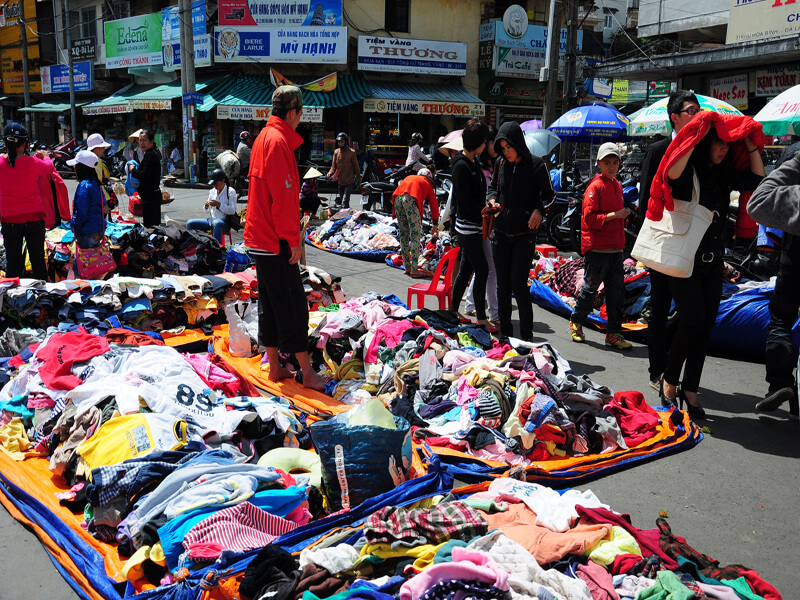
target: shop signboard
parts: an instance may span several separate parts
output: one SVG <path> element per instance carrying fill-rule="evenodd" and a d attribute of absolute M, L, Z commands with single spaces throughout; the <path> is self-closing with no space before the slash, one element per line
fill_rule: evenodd
<path fill-rule="evenodd" d="M 480 98 L 486 103 L 503 106 L 528 107 L 542 107 L 544 103 L 545 85 L 537 80 L 491 77 L 480 77 Z M 559 89 L 557 97 L 561 98 L 561 93 Z"/>
<path fill-rule="evenodd" d="M 748 77 L 746 73 L 745 74 L 722 77 L 710 80 L 710 89 L 712 97 L 723 101 L 741 110 L 748 108 Z"/>
<path fill-rule="evenodd" d="M 172 99 L 130 99 L 129 104 L 133 110 L 171 110 L 172 106 Z"/>
<path fill-rule="evenodd" d="M 546 50 L 530 50 L 495 46 L 494 71 L 499 76 L 535 79 L 539 79 L 541 68 L 545 66 Z M 559 71 L 564 72 L 565 56 L 562 52 L 559 57 Z"/>
<path fill-rule="evenodd" d="M 370 98 L 365 98 L 364 103 L 364 112 L 371 113 L 390 113 L 436 115 L 472 116 L 485 117 L 485 103 L 434 101 L 404 100 L 400 99 L 393 100 Z"/>
<path fill-rule="evenodd" d="M 770 40 L 790 35 L 797 36 L 800 31 L 800 14 L 795 0 L 770 0 L 766 2 L 759 0 L 731 0 L 731 7 L 729 13 L 726 37 L 726 44 L 749 42 L 760 40 Z"/>
<path fill-rule="evenodd" d="M 610 98 L 613 90 L 613 81 L 609 78 L 595 78 L 591 79 L 587 79 L 584 85 L 584 87 L 589 95 L 601 98 Z"/>
<path fill-rule="evenodd" d="M 107 69 L 137 67 L 163 64 L 162 51 L 162 30 L 161 15 L 157 13 L 150 13 L 104 23 L 105 38 L 106 64 Z"/>
<path fill-rule="evenodd" d="M 500 47 L 547 51 L 548 28 L 540 25 L 529 25 L 521 37 L 511 37 L 499 21 L 481 25 L 480 38 L 492 39 L 490 34 L 493 30 L 495 45 Z M 566 52 L 567 36 L 567 29 L 561 29 L 559 52 L 562 53 Z M 578 30 L 577 51 L 582 51 L 583 31 Z"/>
<path fill-rule="evenodd" d="M 195 67 L 207 67 L 212 65 L 212 56 L 211 37 L 208 33 L 193 37 L 194 53 L 194 63 Z M 169 72 L 181 69 L 181 64 L 180 41 L 171 41 L 163 44 L 162 50 L 163 54 L 163 70 Z"/>
<path fill-rule="evenodd" d="M 73 60 L 85 60 L 87 59 L 94 60 L 96 52 L 96 42 L 94 37 L 90 37 L 88 38 L 84 38 L 73 40 L 71 49 Z"/>
<path fill-rule="evenodd" d="M 426 74 L 462 76 L 466 75 L 467 43 L 366 36 L 358 36 L 358 69 L 368 71 L 408 73 L 422 73 Z"/>
<path fill-rule="evenodd" d="M 289 63 L 347 64 L 347 27 L 308 27 L 215 27 L 214 54 L 215 60 L 219 62 L 266 62 Z"/>
<path fill-rule="evenodd" d="M 217 105 L 217 119 L 223 119 L 253 121 L 268 120 L 271 112 L 271 106 L 266 105 L 262 106 L 248 105 Z M 323 111 L 323 107 L 304 106 L 301 118 L 301 122 L 322 123 Z"/>
<path fill-rule="evenodd" d="M 0 72 L 2 76 L 2 94 L 21 94 L 25 92 L 24 75 L 22 65 L 22 52 L 20 41 L 19 17 L 20 13 L 20 0 L 10 0 L 4 3 L 3 19 L 0 23 Z M 28 43 L 27 47 L 28 61 L 29 89 L 31 93 L 41 93 L 40 71 L 39 66 L 40 62 L 36 4 L 35 0 L 25 0 L 24 6 Z"/>
<path fill-rule="evenodd" d="M 629 81 L 624 79 L 614 79 L 612 86 L 612 93 L 610 101 L 612 103 L 624 103 L 628 102 Z"/>
<path fill-rule="evenodd" d="M 782 92 L 800 83 L 800 65 L 788 66 L 757 70 L 755 76 L 755 93 L 756 97 L 769 97 L 776 96 Z"/>
<path fill-rule="evenodd" d="M 162 42 L 166 42 L 172 40 L 180 41 L 180 29 L 179 6 L 171 6 L 161 10 L 162 36 Z M 206 34 L 206 23 L 205 0 L 194 0 L 191 4 L 192 26 L 193 36 L 203 35 Z"/>
<path fill-rule="evenodd" d="M 41 81 L 43 94 L 54 93 L 69 93 L 70 89 L 69 65 L 53 65 L 41 67 Z M 73 62 L 73 70 L 74 92 L 81 92 L 90 91 L 93 89 L 92 72 L 93 74 L 91 61 Z"/>
<path fill-rule="evenodd" d="M 343 0 L 218 0 L 218 25 L 223 26 L 235 26 L 287 27 L 308 26 L 342 26 Z"/>
<path fill-rule="evenodd" d="M 82 112 L 86 115 L 97 115 L 114 114 L 129 113 L 133 112 L 133 108 L 130 103 L 126 102 L 121 104 L 92 106 L 88 105 L 82 107 Z"/>

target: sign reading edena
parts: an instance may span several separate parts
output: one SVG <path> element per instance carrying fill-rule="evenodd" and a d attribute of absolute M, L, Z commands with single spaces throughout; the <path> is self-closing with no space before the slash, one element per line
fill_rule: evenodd
<path fill-rule="evenodd" d="M 731 6 L 726 37 L 727 44 L 758 40 L 774 39 L 780 37 L 791 35 L 796 36 L 800 30 L 800 12 L 795 0 L 770 0 L 766 1 L 744 0 L 731 0 Z"/>
<path fill-rule="evenodd" d="M 163 64 L 162 57 L 162 29 L 161 16 L 159 13 L 142 15 L 104 23 L 105 34 L 106 68 L 124 68 Z"/>
<path fill-rule="evenodd" d="M 447 42 L 366 36 L 358 36 L 358 69 L 371 71 L 417 73 L 462 76 L 466 76 L 467 43 Z"/>

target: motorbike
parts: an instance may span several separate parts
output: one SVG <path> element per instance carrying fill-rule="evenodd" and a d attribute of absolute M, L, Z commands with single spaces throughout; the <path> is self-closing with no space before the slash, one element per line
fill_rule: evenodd
<path fill-rule="evenodd" d="M 385 181 L 371 182 L 362 182 L 361 195 L 362 193 L 362 206 L 363 210 L 372 211 L 391 216 L 392 212 L 392 195 L 403 178 L 413 173 L 413 165 L 409 165 L 394 170 L 390 169 L 386 169 L 385 173 L 386 177 Z"/>

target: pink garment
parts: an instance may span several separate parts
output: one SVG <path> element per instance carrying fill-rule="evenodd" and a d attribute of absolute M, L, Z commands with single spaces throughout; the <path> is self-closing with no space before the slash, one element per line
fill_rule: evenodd
<path fill-rule="evenodd" d="M 377 363 L 379 350 L 381 341 L 385 341 L 387 347 L 393 347 L 400 343 L 405 332 L 416 325 L 407 320 L 395 321 L 387 320 L 379 325 L 365 353 L 364 358 L 364 363 Z"/>
<path fill-rule="evenodd" d="M 221 548 L 243 552 L 266 546 L 279 536 L 296 528 L 298 524 L 265 511 L 248 502 L 243 502 L 234 506 L 223 509 L 196 524 L 185 536 L 183 546 L 188 551 L 193 544 L 203 543 L 207 544 L 214 543 L 219 544 Z"/>
<path fill-rule="evenodd" d="M 459 406 L 464 406 L 469 404 L 472 400 L 478 396 L 479 391 L 468 383 L 465 377 L 461 377 L 456 384 L 456 388 L 458 392 L 458 396 L 456 402 Z"/>
<path fill-rule="evenodd" d="M 616 417 L 625 441 L 629 448 L 633 448 L 656 435 L 657 429 L 661 422 L 657 412 L 646 402 L 642 393 L 637 391 L 617 392 L 612 401 L 604 406 L 604 410 L 610 412 Z"/>
<path fill-rule="evenodd" d="M 39 408 L 49 408 L 55 406 L 55 401 L 47 395 L 43 393 L 37 393 L 29 396 L 27 404 L 27 408 L 32 410 Z"/>
<path fill-rule="evenodd" d="M 354 315 L 360 318 L 355 311 L 341 307 L 339 311 L 327 314 L 327 320 L 324 326 L 320 329 L 319 334 L 320 339 L 316 346 L 321 349 L 324 348 L 329 339 L 338 339 L 343 336 L 341 328 L 341 323 Z"/>
<path fill-rule="evenodd" d="M 222 552 L 225 548 L 216 543 L 194 543 L 189 545 L 188 552 L 189 550 L 189 557 L 193 559 L 215 559 L 220 556 Z"/>
<path fill-rule="evenodd" d="M 506 352 L 507 352 L 513 348 L 507 343 L 497 343 L 497 345 L 485 353 L 488 358 L 497 360 L 502 359 Z M 494 342 L 498 342 L 495 339 Z"/>
<path fill-rule="evenodd" d="M 590 560 L 586 565 L 579 564 L 577 568 L 577 576 L 586 583 L 590 591 L 593 600 L 620 600 L 619 596 L 615 590 L 611 574 L 602 566 Z"/>
<path fill-rule="evenodd" d="M 213 390 L 220 390 L 224 392 L 227 397 L 233 397 L 238 394 L 240 385 L 237 377 L 229 373 L 210 361 L 207 354 L 184 354 L 184 358 L 192 367 L 205 383 Z"/>
<path fill-rule="evenodd" d="M 507 450 L 503 444 L 499 443 L 495 443 L 487 446 L 479 450 L 473 450 L 472 453 L 475 456 L 484 460 L 489 460 L 507 464 L 514 466 L 528 466 L 532 463 L 525 457 Z"/>
<path fill-rule="evenodd" d="M 415 600 L 423 595 L 430 588 L 441 581 L 453 580 L 478 581 L 488 583 L 503 591 L 509 590 L 508 579 L 508 573 L 502 568 L 487 554 L 470 550 L 464 547 L 456 546 L 452 552 L 452 562 L 435 564 L 425 569 L 421 573 L 404 583 L 401 588 L 398 596 L 400 600 Z"/>
<path fill-rule="evenodd" d="M 461 350 L 449 350 L 444 356 L 442 360 L 444 368 L 455 372 L 459 371 L 476 359 L 474 356 Z"/>

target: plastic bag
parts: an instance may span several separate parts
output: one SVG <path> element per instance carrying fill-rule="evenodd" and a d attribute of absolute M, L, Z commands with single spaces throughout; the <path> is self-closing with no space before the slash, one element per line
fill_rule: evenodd
<path fill-rule="evenodd" d="M 393 415 L 378 398 L 373 397 L 369 397 L 356 406 L 352 409 L 341 414 L 336 417 L 337 421 L 352 426 L 360 425 L 381 427 L 387 429 L 395 430 L 396 426 Z"/>
<path fill-rule="evenodd" d="M 257 311 L 254 307 L 254 303 L 237 301 L 225 305 L 225 312 L 228 322 L 229 348 L 233 357 L 251 357 L 257 354 L 257 338 L 258 334 Z M 253 327 L 255 327 L 255 336 L 252 336 Z"/>

